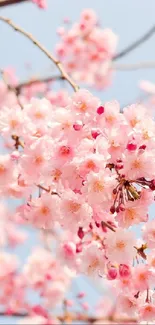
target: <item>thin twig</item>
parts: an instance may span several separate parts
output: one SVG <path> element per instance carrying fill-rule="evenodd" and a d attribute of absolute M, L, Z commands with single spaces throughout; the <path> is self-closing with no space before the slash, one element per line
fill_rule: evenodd
<path fill-rule="evenodd" d="M 113 70 L 124 71 L 142 70 L 145 69 L 154 69 L 155 67 L 155 61 L 146 62 L 141 62 L 130 64 L 124 64 L 122 63 L 118 64 L 113 63 L 111 67 L 112 67 Z M 63 79 L 65 78 L 60 75 L 54 75 L 56 76 L 51 76 L 36 78 L 31 78 L 20 83 L 15 87 L 19 95 L 20 91 L 21 93 L 22 88 L 27 87 L 34 86 L 32 85 L 43 83 L 49 83 L 53 81 L 60 80 L 65 80 Z"/>
<path fill-rule="evenodd" d="M 92 317 L 87 315 L 70 313 L 66 313 L 66 315 L 58 316 L 55 317 L 62 322 L 66 321 L 65 322 L 65 325 L 68 320 L 70 325 L 73 320 L 73 322 L 78 321 L 78 322 L 81 321 L 88 322 L 86 323 L 92 324 L 98 321 L 104 321 L 103 325 L 104 323 L 105 325 L 105 321 L 109 321 L 112 323 L 116 323 L 129 324 L 138 323 L 137 318 L 117 318 L 107 317 L 106 319 L 103 317 Z M 10 315 L 7 314 L 7 312 L 0 312 L 0 316 L 3 317 L 7 316 L 20 318 L 30 316 L 26 313 L 14 313 Z M 49 316 L 50 318 L 50 315 Z"/>
<path fill-rule="evenodd" d="M 20 4 L 20 3 L 28 1 L 29 0 L 0 0 L 0 7 L 2 7 L 15 4 Z"/>
<path fill-rule="evenodd" d="M 133 44 L 128 45 L 128 46 L 113 57 L 113 61 L 115 61 L 125 56 L 131 52 L 142 44 L 150 38 L 155 32 L 155 25 L 153 25 L 144 35 L 137 40 L 132 43 Z"/>
<path fill-rule="evenodd" d="M 20 83 L 16 86 L 16 90 L 20 93 L 21 89 L 25 87 L 29 87 L 35 85 L 35 84 L 44 83 L 49 83 L 53 81 L 60 80 L 64 80 L 65 78 L 61 75 L 54 75 L 56 76 L 52 76 L 37 78 L 32 78 L 28 80 L 26 80 Z"/>
<path fill-rule="evenodd" d="M 127 71 L 139 70 L 146 69 L 150 69 L 155 68 L 155 61 L 149 61 L 151 62 L 147 61 L 149 62 L 140 62 L 128 64 L 122 64 L 124 63 L 118 64 L 113 64 L 112 67 L 114 70 Z"/>
<path fill-rule="evenodd" d="M 17 25 L 9 19 L 5 17 L 1 16 L 0 17 L 0 21 L 4 22 L 5 23 L 11 27 L 16 31 L 20 33 L 26 37 L 27 38 L 44 53 L 57 67 L 60 72 L 63 79 L 67 80 L 68 82 L 71 86 L 75 92 L 78 91 L 79 87 L 78 86 L 67 73 L 64 69 L 64 68 L 61 62 L 54 57 L 44 46 L 29 33 L 27 32 L 23 29 Z"/>

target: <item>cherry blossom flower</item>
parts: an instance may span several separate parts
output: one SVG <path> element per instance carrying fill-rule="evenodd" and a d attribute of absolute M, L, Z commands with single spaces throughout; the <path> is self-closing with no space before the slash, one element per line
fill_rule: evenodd
<path fill-rule="evenodd" d="M 111 232 L 107 233 L 105 241 L 106 249 L 106 253 L 108 258 L 111 262 L 126 263 L 131 263 L 133 258 L 135 257 L 136 252 L 134 247 L 135 243 L 135 238 L 133 233 L 129 231 L 128 232 L 123 229 L 120 228 L 114 233 Z"/>

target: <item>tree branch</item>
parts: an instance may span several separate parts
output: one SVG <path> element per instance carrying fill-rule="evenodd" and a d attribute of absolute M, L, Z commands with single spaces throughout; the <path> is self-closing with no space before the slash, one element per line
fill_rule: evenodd
<path fill-rule="evenodd" d="M 151 69 L 155 68 L 155 61 L 151 61 L 149 62 L 141 62 L 130 64 L 113 64 L 112 67 L 114 70 L 126 71 L 130 71 L 144 69 Z"/>
<path fill-rule="evenodd" d="M 78 321 L 88 322 L 86 323 L 92 324 L 98 321 L 103 321 L 103 322 L 107 321 L 109 323 L 110 321 L 112 325 L 113 323 L 132 324 L 136 324 L 138 323 L 137 318 L 123 318 L 107 317 L 106 319 L 102 317 L 95 317 L 81 314 L 67 313 L 66 311 L 65 315 L 60 316 L 56 316 L 57 319 L 66 324 L 70 324 L 73 322 Z M 20 318 L 29 316 L 29 314 L 27 313 L 12 313 L 11 315 L 6 312 L 0 312 L 0 317 L 5 317 L 7 316 Z M 104 322 L 103 324 L 105 324 Z M 49 316 L 50 318 L 50 315 Z"/>
<path fill-rule="evenodd" d="M 23 2 L 30 1 L 28 0 L 0 0 L 0 7 L 2 7 L 15 4 L 19 4 Z"/>
<path fill-rule="evenodd" d="M 137 40 L 133 42 L 133 43 L 129 45 L 123 50 L 119 52 L 113 57 L 113 61 L 115 61 L 123 57 L 128 54 L 132 51 L 138 47 L 150 38 L 155 32 L 155 25 L 151 27 L 152 28 L 148 30 L 150 31 L 148 31 L 141 37 Z"/>
<path fill-rule="evenodd" d="M 114 63 L 112 64 L 112 68 L 113 70 L 124 71 L 131 71 L 147 69 L 155 69 L 155 61 L 146 62 L 141 62 L 125 64 L 121 63 L 120 64 Z M 56 76 L 51 76 L 36 78 L 31 78 L 22 82 L 18 84 L 15 88 L 18 94 L 19 94 L 22 89 L 22 88 L 32 86 L 36 84 L 43 83 L 47 83 L 58 80 L 65 80 L 65 78 L 60 75 L 54 75 Z"/>
<path fill-rule="evenodd" d="M 0 21 L 4 22 L 5 23 L 11 27 L 16 31 L 20 33 L 30 40 L 30 41 L 42 51 L 57 67 L 60 72 L 63 79 L 67 80 L 67 81 L 71 86 L 75 92 L 78 91 L 79 87 L 76 84 L 67 73 L 64 68 L 61 62 L 56 59 L 44 46 L 29 33 L 27 32 L 23 29 L 17 25 L 15 24 L 9 19 L 2 16 L 0 16 Z"/>
<path fill-rule="evenodd" d="M 39 83 L 47 83 L 58 80 L 65 80 L 65 78 L 61 75 L 54 75 L 56 76 L 52 76 L 37 78 L 32 79 L 34 78 L 32 78 L 28 80 L 26 80 L 20 83 L 16 86 L 16 90 L 17 90 L 19 94 L 22 88 L 32 86 Z"/>

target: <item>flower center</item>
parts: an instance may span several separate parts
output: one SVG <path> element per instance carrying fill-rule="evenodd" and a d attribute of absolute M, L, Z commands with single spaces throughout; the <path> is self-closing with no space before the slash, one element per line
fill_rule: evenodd
<path fill-rule="evenodd" d="M 50 209 L 46 206 L 42 206 L 40 210 L 41 214 L 45 216 L 47 216 L 49 213 Z"/>
<path fill-rule="evenodd" d="M 36 119 L 42 119 L 44 116 L 41 111 L 36 111 L 34 115 Z"/>
<path fill-rule="evenodd" d="M 82 102 L 84 103 L 80 103 L 79 107 L 78 105 L 79 109 L 83 112 L 86 112 L 87 108 L 87 107 L 86 103 Z"/>
<path fill-rule="evenodd" d="M 102 192 L 104 189 L 103 183 L 100 181 L 96 180 L 93 185 L 93 191 L 96 192 Z"/>
<path fill-rule="evenodd" d="M 59 151 L 60 153 L 60 155 L 65 156 L 69 155 L 71 151 L 71 150 L 69 146 L 62 146 Z"/>
<path fill-rule="evenodd" d="M 80 209 L 81 205 L 80 204 L 76 202 L 70 201 L 69 204 L 69 210 L 73 213 L 75 213 Z"/>
<path fill-rule="evenodd" d="M 96 166 L 94 162 L 91 160 L 89 160 L 86 164 L 86 168 L 91 169 L 89 170 L 94 170 Z"/>
<path fill-rule="evenodd" d="M 3 175 L 1 174 L 5 173 L 6 169 L 4 165 L 0 164 L 0 174 Z"/>
<path fill-rule="evenodd" d="M 18 125 L 18 121 L 13 119 L 10 121 L 10 125 L 13 129 L 14 128 Z"/>
<path fill-rule="evenodd" d="M 138 169 L 140 169 L 142 165 L 139 159 L 136 159 L 135 162 L 134 160 L 132 164 L 133 168 Z"/>
<path fill-rule="evenodd" d="M 145 281 L 146 279 L 146 274 L 144 273 L 140 273 L 139 276 L 139 280 L 141 281 Z"/>
<path fill-rule="evenodd" d="M 131 120 L 130 123 L 132 127 L 136 127 L 135 126 L 138 122 L 139 121 L 135 118 Z"/>
<path fill-rule="evenodd" d="M 132 208 L 126 210 L 126 215 L 127 219 L 132 220 L 136 219 L 135 218 L 135 213 L 134 209 L 130 209 Z"/>
<path fill-rule="evenodd" d="M 58 181 L 60 179 L 62 172 L 58 169 L 54 169 L 56 170 L 52 171 L 53 180 L 56 181 Z"/>
<path fill-rule="evenodd" d="M 42 156 L 37 156 L 36 155 L 35 160 L 36 165 L 41 165 L 42 164 L 44 160 Z"/>
<path fill-rule="evenodd" d="M 125 244 L 124 241 L 118 241 L 116 244 L 116 248 L 120 249 L 118 250 L 123 250 L 125 248 Z"/>

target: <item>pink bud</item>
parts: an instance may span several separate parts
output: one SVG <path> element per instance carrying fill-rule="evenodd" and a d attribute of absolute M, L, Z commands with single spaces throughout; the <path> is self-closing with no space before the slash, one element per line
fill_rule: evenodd
<path fill-rule="evenodd" d="M 14 311 L 10 308 L 9 308 L 5 311 L 4 315 L 9 316 L 13 315 Z"/>
<path fill-rule="evenodd" d="M 127 148 L 129 151 L 133 151 L 137 149 L 137 145 L 134 143 L 128 143 Z"/>
<path fill-rule="evenodd" d="M 155 179 L 151 180 L 150 186 L 149 186 L 152 191 L 154 191 L 155 189 Z"/>
<path fill-rule="evenodd" d="M 70 21 L 69 17 L 65 17 L 63 20 L 63 22 L 67 24 L 71 22 Z"/>
<path fill-rule="evenodd" d="M 82 129 L 83 125 L 82 121 L 78 121 L 74 123 L 76 124 L 73 125 L 74 130 L 76 131 L 80 131 Z"/>
<path fill-rule="evenodd" d="M 80 299 L 81 299 L 85 297 L 85 292 L 81 292 L 76 296 Z"/>
<path fill-rule="evenodd" d="M 96 129 L 92 129 L 91 134 L 94 139 L 95 139 L 100 135 L 100 131 Z"/>
<path fill-rule="evenodd" d="M 115 280 L 117 277 L 118 273 L 116 268 L 114 267 L 110 267 L 112 268 L 109 268 L 108 272 L 107 277 L 109 280 Z"/>
<path fill-rule="evenodd" d="M 123 164 L 121 163 L 117 163 L 115 167 L 118 171 L 119 170 L 123 168 Z"/>
<path fill-rule="evenodd" d="M 82 227 L 79 227 L 78 232 L 78 236 L 80 239 L 84 239 L 83 238 L 85 234 Z"/>
<path fill-rule="evenodd" d="M 41 306 L 39 305 L 35 305 L 32 309 L 32 311 L 36 314 L 40 316 L 42 316 L 46 318 L 48 314 L 47 313 L 45 309 Z"/>
<path fill-rule="evenodd" d="M 46 280 L 50 281 L 51 279 L 52 281 L 52 276 L 48 273 L 46 275 Z"/>
<path fill-rule="evenodd" d="M 85 30 L 86 29 L 86 25 L 83 23 L 82 22 L 79 26 L 81 31 Z"/>
<path fill-rule="evenodd" d="M 101 106 L 97 108 L 97 114 L 101 115 L 102 114 L 104 113 L 104 108 L 105 107 Z"/>
<path fill-rule="evenodd" d="M 80 243 L 79 242 L 76 246 L 76 253 L 81 253 L 82 251 L 82 244 Z"/>
<path fill-rule="evenodd" d="M 125 264 L 120 264 L 119 267 L 119 273 L 120 277 L 125 278 L 130 276 L 131 275 L 131 271 L 129 266 Z"/>
<path fill-rule="evenodd" d="M 68 307 L 72 307 L 74 304 L 73 300 L 71 300 L 67 299 L 66 302 L 66 306 Z"/>
<path fill-rule="evenodd" d="M 13 151 L 11 154 L 11 159 L 15 161 L 15 160 L 19 160 L 18 159 L 20 155 L 21 154 L 17 151 Z"/>
<path fill-rule="evenodd" d="M 120 204 L 119 208 L 121 211 L 125 211 L 125 207 L 124 204 Z"/>
<path fill-rule="evenodd" d="M 116 210 L 115 211 L 115 206 L 111 206 L 110 211 L 113 215 L 114 214 Z"/>
<path fill-rule="evenodd" d="M 145 150 L 146 149 L 146 145 L 142 145 L 138 148 L 141 150 Z"/>
<path fill-rule="evenodd" d="M 84 302 L 80 305 L 82 306 L 84 310 L 88 310 L 89 308 L 89 306 L 87 302 Z"/>
<path fill-rule="evenodd" d="M 69 243 L 65 243 L 63 246 L 63 248 L 65 255 L 69 258 L 70 257 L 74 257 L 74 256 L 76 252 L 76 247 L 74 243 L 70 242 L 67 242 Z"/>

